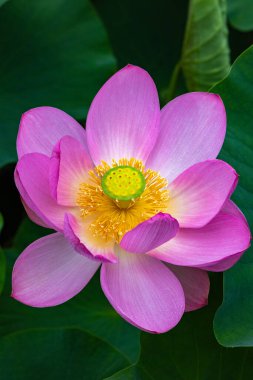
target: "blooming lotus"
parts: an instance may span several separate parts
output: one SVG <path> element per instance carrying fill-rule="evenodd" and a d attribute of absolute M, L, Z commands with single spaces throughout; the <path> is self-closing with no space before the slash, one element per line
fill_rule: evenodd
<path fill-rule="evenodd" d="M 207 303 L 209 284 L 207 271 L 222 271 L 231 267 L 249 246 L 250 234 L 247 223 L 243 215 L 230 198 L 237 184 L 238 176 L 234 169 L 223 161 L 216 159 L 223 143 L 226 129 L 226 115 L 223 103 L 217 94 L 199 92 L 185 94 L 174 99 L 160 111 L 157 90 L 149 74 L 141 68 L 129 65 L 111 77 L 100 90 L 92 102 L 87 118 L 86 131 L 71 117 L 59 109 L 48 107 L 41 107 L 30 110 L 22 116 L 17 141 L 18 161 L 15 172 L 15 181 L 28 216 L 36 223 L 57 231 L 36 241 L 26 248 L 16 261 L 13 272 L 13 297 L 23 303 L 35 307 L 48 307 L 63 303 L 81 291 L 100 267 L 101 285 L 104 293 L 115 310 L 130 323 L 146 331 L 161 333 L 173 328 L 180 320 L 184 312 L 198 309 Z"/>

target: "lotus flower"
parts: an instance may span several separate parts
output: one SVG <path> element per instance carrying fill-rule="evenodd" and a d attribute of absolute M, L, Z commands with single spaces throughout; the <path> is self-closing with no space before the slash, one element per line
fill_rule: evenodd
<path fill-rule="evenodd" d="M 199 92 L 185 94 L 174 99 L 160 111 L 157 91 L 153 81 L 147 72 L 136 66 L 128 65 L 110 78 L 100 90 L 91 104 L 85 130 L 70 116 L 58 109 L 50 107 L 41 107 L 30 110 L 22 116 L 17 141 L 18 161 L 15 173 L 15 181 L 28 216 L 36 223 L 57 231 L 36 241 L 26 248 L 16 261 L 13 272 L 13 297 L 23 303 L 35 307 L 48 307 L 63 303 L 81 291 L 100 267 L 101 285 L 104 293 L 115 310 L 127 321 L 143 330 L 158 333 L 166 332 L 177 324 L 185 311 L 198 309 L 207 303 L 209 284 L 207 271 L 222 271 L 232 266 L 249 246 L 250 234 L 247 223 L 243 215 L 230 199 L 238 180 L 238 175 L 230 165 L 216 158 L 223 144 L 226 128 L 226 115 L 223 103 L 217 94 Z"/>

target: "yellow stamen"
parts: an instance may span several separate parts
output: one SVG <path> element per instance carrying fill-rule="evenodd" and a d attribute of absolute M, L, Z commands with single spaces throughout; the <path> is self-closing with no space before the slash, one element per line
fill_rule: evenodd
<path fill-rule="evenodd" d="M 93 221 L 89 228 L 93 235 L 102 238 L 107 242 L 110 241 L 119 242 L 124 234 L 135 227 L 140 223 L 150 218 L 159 212 L 166 212 L 168 208 L 169 195 L 167 188 L 167 180 L 162 177 L 156 172 L 150 169 L 146 169 L 141 161 L 133 158 L 129 159 L 122 158 L 119 162 L 113 161 L 111 166 L 104 162 L 89 172 L 89 179 L 87 183 L 81 183 L 76 203 L 80 208 L 81 214 L 84 219 L 88 216 L 92 216 Z M 141 189 L 138 186 L 138 181 L 132 185 L 131 183 L 127 193 L 118 186 L 119 182 L 114 186 L 110 186 L 110 191 L 113 197 L 104 190 L 105 186 L 103 182 L 103 177 L 108 173 L 115 172 L 119 181 L 120 171 L 119 167 L 125 167 L 132 169 L 126 172 L 131 176 L 135 171 L 143 180 Z M 133 190 L 132 198 L 129 193 Z"/>

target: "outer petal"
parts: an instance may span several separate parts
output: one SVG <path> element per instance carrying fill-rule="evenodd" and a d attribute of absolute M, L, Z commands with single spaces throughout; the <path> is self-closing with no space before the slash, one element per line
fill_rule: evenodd
<path fill-rule="evenodd" d="M 56 201 L 52 197 L 50 193 L 48 176 L 49 174 L 49 169 L 50 159 L 45 155 L 37 153 L 27 154 L 20 159 L 16 167 L 15 174 L 15 183 L 24 201 L 30 210 L 31 210 L 49 227 L 60 231 L 63 230 L 65 212 L 72 210 L 69 208 L 57 205 Z"/>
<path fill-rule="evenodd" d="M 194 164 L 208 159 L 212 159 L 216 158 L 220 150 L 224 140 L 226 127 L 226 112 L 221 98 L 215 94 L 196 92 L 179 96 L 170 102 L 162 109 L 161 118 L 161 130 L 156 143 L 155 147 L 147 161 L 146 166 L 158 171 L 171 182 L 175 178 L 183 171 Z"/>
<path fill-rule="evenodd" d="M 46 228 L 50 228 L 50 225 L 48 225 L 41 219 L 39 217 L 32 209 L 31 210 L 22 198 L 21 197 L 21 201 L 26 212 L 28 216 L 34 223 Z"/>
<path fill-rule="evenodd" d="M 222 272 L 227 270 L 233 266 L 241 257 L 244 252 L 240 252 L 221 260 L 216 262 L 216 263 L 209 265 L 202 265 L 199 267 L 207 271 L 218 272 Z"/>
<path fill-rule="evenodd" d="M 100 263 L 88 259 L 76 253 L 73 249 L 61 234 L 56 233 L 42 238 L 36 241 L 26 248 L 24 252 L 19 257 L 14 265 L 12 281 L 13 285 L 12 297 L 25 304 L 36 307 L 46 307 L 58 305 L 68 300 L 73 297 L 82 290 L 89 281 L 99 267 Z"/>
<path fill-rule="evenodd" d="M 93 167 L 93 163 L 85 146 L 71 136 L 64 136 L 54 148 L 50 163 L 50 187 L 52 196 L 56 199 L 58 204 L 69 206 L 75 206 L 78 191 L 81 183 L 87 181 L 88 175 L 88 171 Z"/>
<path fill-rule="evenodd" d="M 211 265 L 205 266 L 201 266 L 202 269 L 210 271 L 217 272 L 224 271 L 230 268 L 240 259 L 244 252 L 244 251 L 235 254 L 217 262 Z M 245 217 L 239 208 L 230 200 L 228 200 L 224 205 L 222 209 L 225 213 L 229 214 L 234 215 L 241 219 L 241 221 L 245 223 L 245 224 L 249 229 L 247 221 Z"/>
<path fill-rule="evenodd" d="M 54 146 L 63 136 L 68 135 L 74 137 L 82 143 L 86 145 L 85 132 L 81 125 L 70 116 L 64 112 L 56 108 L 50 107 L 37 107 L 26 112 L 22 115 L 17 140 L 17 147 L 18 157 L 21 158 L 24 154 L 37 152 L 38 153 L 42 153 L 50 157 Z"/>
<path fill-rule="evenodd" d="M 241 218 L 231 214 L 227 214 L 222 211 L 207 225 L 199 229 L 180 229 L 175 238 L 154 250 L 149 252 L 150 255 L 157 258 L 176 265 L 185 266 L 196 266 L 201 267 L 217 263 L 219 261 L 229 257 L 245 250 L 249 247 L 250 241 L 250 232 L 248 227 L 244 220 Z"/>
<path fill-rule="evenodd" d="M 119 245 L 125 250 L 129 252 L 140 253 L 144 253 L 159 246 L 163 244 L 174 237 L 178 231 L 179 225 L 176 219 L 175 219 L 168 214 L 158 213 L 153 217 L 141 223 L 136 227 L 124 235 Z"/>
<path fill-rule="evenodd" d="M 229 214 L 234 215 L 240 218 L 248 225 L 246 218 L 242 212 L 236 204 L 230 199 L 228 199 L 223 206 L 222 210 L 226 213 Z"/>
<path fill-rule="evenodd" d="M 208 296 L 209 292 L 210 284 L 209 278 L 207 272 L 196 268 L 185 267 L 181 267 L 167 264 L 171 271 L 176 275 L 180 282 L 182 286 L 184 291 L 186 304 L 185 307 L 185 311 L 191 311 L 196 310 L 203 307 L 203 306 L 207 305 L 208 301 Z"/>
<path fill-rule="evenodd" d="M 164 264 L 145 255 L 137 255 L 128 253 L 119 248 L 117 249 L 118 259 L 118 264 L 103 264 L 101 271 L 101 282 L 102 288 L 106 296 L 112 305 L 121 316 L 134 325 L 146 331 L 157 333 L 166 332 L 175 326 L 181 318 L 185 307 L 185 302 L 183 290 L 180 283 L 174 275 Z"/>
<path fill-rule="evenodd" d="M 65 236 L 70 242 L 74 249 L 82 255 L 88 256 L 89 258 L 98 260 L 106 262 L 116 262 L 116 257 L 114 251 L 114 242 L 106 242 L 98 237 L 95 238 L 89 231 L 89 226 L 92 220 L 87 221 L 85 222 L 70 214 L 66 214 L 65 217 L 64 232 Z"/>
<path fill-rule="evenodd" d="M 171 183 L 168 187 L 170 198 L 168 212 L 178 220 L 180 227 L 191 228 L 201 227 L 208 223 L 220 210 L 224 203 L 234 190 L 238 180 L 238 175 L 232 167 L 223 161 L 217 160 L 208 160 L 194 165 L 186 170 Z"/>
<path fill-rule="evenodd" d="M 112 159 L 129 158 L 133 157 L 138 159 L 145 160 L 151 151 L 155 143 L 158 132 L 158 126 L 160 115 L 159 101 L 157 91 L 154 82 L 146 71 L 136 66 L 128 65 L 110 78 L 100 90 L 94 99 L 90 108 L 87 119 L 87 139 L 90 152 L 93 159 L 96 164 L 103 160 L 110 163 Z"/>

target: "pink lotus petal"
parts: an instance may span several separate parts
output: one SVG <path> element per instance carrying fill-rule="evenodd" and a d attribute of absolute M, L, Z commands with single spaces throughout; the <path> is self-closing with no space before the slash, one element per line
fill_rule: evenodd
<path fill-rule="evenodd" d="M 246 218 L 242 212 L 236 204 L 230 199 L 228 199 L 224 204 L 222 209 L 225 213 L 237 216 L 243 219 L 246 224 L 248 225 Z"/>
<path fill-rule="evenodd" d="M 31 221 L 32 221 L 36 224 L 46 228 L 50 228 L 50 226 L 45 223 L 32 209 L 31 210 L 22 198 L 21 197 L 21 201 L 26 212 Z"/>
<path fill-rule="evenodd" d="M 196 92 L 182 95 L 174 99 L 163 108 L 161 114 L 161 131 L 158 137 L 155 147 L 148 159 L 146 166 L 158 171 L 171 182 L 183 171 L 194 164 L 206 160 L 216 158 L 222 146 L 224 140 L 226 128 L 226 112 L 222 100 L 218 95 L 209 93 Z"/>
<path fill-rule="evenodd" d="M 230 268 L 240 259 L 244 252 L 244 251 L 235 254 L 217 262 L 210 265 L 205 266 L 201 266 L 202 269 L 215 272 L 219 272 L 224 271 Z M 229 214 L 234 215 L 240 218 L 243 223 L 243 220 L 245 224 L 248 229 L 249 229 L 247 221 L 245 217 L 239 208 L 230 200 L 227 200 L 222 209 L 226 214 Z"/>
<path fill-rule="evenodd" d="M 50 159 L 45 155 L 37 153 L 31 153 L 23 156 L 19 161 L 16 167 L 15 174 L 15 179 L 16 185 L 24 201 L 30 210 L 32 210 L 45 224 L 51 228 L 61 231 L 63 230 L 64 222 L 64 216 L 65 212 L 69 212 L 73 209 L 57 205 L 56 201 L 52 197 L 50 193 L 49 182 L 48 178 Z"/>
<path fill-rule="evenodd" d="M 237 263 L 243 254 L 245 252 L 240 252 L 218 261 L 210 265 L 205 265 L 197 266 L 200 268 L 207 271 L 218 272 L 222 272 L 227 270 L 232 267 L 235 263 Z"/>
<path fill-rule="evenodd" d="M 129 322 L 143 330 L 155 333 L 160 333 L 168 331 L 176 325 L 182 317 L 185 307 L 185 302 L 183 290 L 180 283 L 171 271 L 162 263 L 145 255 L 137 255 L 128 253 L 119 248 L 117 249 L 118 261 L 116 264 L 103 264 L 101 271 L 101 285 L 104 292 L 109 301 L 118 313 Z"/>
<path fill-rule="evenodd" d="M 26 112 L 22 115 L 17 140 L 17 147 L 18 157 L 21 158 L 24 154 L 31 153 L 42 153 L 50 157 L 54 146 L 63 136 L 68 135 L 75 138 L 85 145 L 86 141 L 85 132 L 81 125 L 70 116 L 64 112 L 56 108 L 50 107 L 37 107 Z"/>
<path fill-rule="evenodd" d="M 71 136 L 64 136 L 54 148 L 50 163 L 50 173 L 49 177 L 50 181 L 51 193 L 56 199 L 58 204 L 69 206 L 76 206 L 76 202 L 77 196 L 81 183 L 87 182 L 88 176 L 88 171 L 94 167 L 86 147 Z"/>
<path fill-rule="evenodd" d="M 208 304 L 208 296 L 209 292 L 210 284 L 209 278 L 207 272 L 196 268 L 184 267 L 180 266 L 176 266 L 169 264 L 167 264 L 170 269 L 176 276 L 179 280 L 182 286 L 184 291 L 186 304 L 185 309 L 186 312 L 196 310 L 205 306 Z"/>
<path fill-rule="evenodd" d="M 102 159 L 110 164 L 112 159 L 129 158 L 133 157 L 137 159 L 145 160 L 151 151 L 155 143 L 158 132 L 158 126 L 160 115 L 159 101 L 157 91 L 154 82 L 146 71 L 136 66 L 128 65 L 110 78 L 100 90 L 93 101 L 88 114 L 86 127 L 88 144 L 91 155 L 95 163 L 99 164 Z"/>
<path fill-rule="evenodd" d="M 73 249 L 61 234 L 56 233 L 42 238 L 29 245 L 17 260 L 14 266 L 12 280 L 13 288 L 12 297 L 25 304 L 35 307 L 46 307 L 58 305 L 72 298 L 82 290 L 90 280 L 98 268 L 101 263 L 92 261 L 76 253 Z"/>
<path fill-rule="evenodd" d="M 194 165 L 187 169 L 172 182 L 168 187 L 170 197 L 169 202 L 168 212 L 178 220 L 180 227 L 189 228 L 198 228 L 203 226 L 209 222 L 220 210 L 226 200 L 234 190 L 238 180 L 238 175 L 232 167 L 226 163 L 220 160 L 209 160 Z"/>
<path fill-rule="evenodd" d="M 76 251 L 83 255 L 87 256 L 91 259 L 99 260 L 105 262 L 116 262 L 116 258 L 114 250 L 114 242 L 108 242 L 102 241 L 98 238 L 93 237 L 89 230 L 89 226 L 91 221 L 85 223 L 85 222 L 70 214 L 66 214 L 65 217 L 64 234 Z"/>
<path fill-rule="evenodd" d="M 175 219 L 168 214 L 158 213 L 153 217 L 141 223 L 133 229 L 125 234 L 120 242 L 120 246 L 125 250 L 129 252 L 140 253 L 144 253 L 159 246 L 163 244 L 174 237 L 178 231 L 179 225 L 176 219 Z"/>
<path fill-rule="evenodd" d="M 219 261 L 229 257 L 245 250 L 249 247 L 251 237 L 249 229 L 243 218 L 231 214 L 227 214 L 222 210 L 209 224 L 199 229 L 180 229 L 175 238 L 148 253 L 152 256 L 175 265 L 186 266 L 196 266 L 200 267 L 215 264 Z"/>

